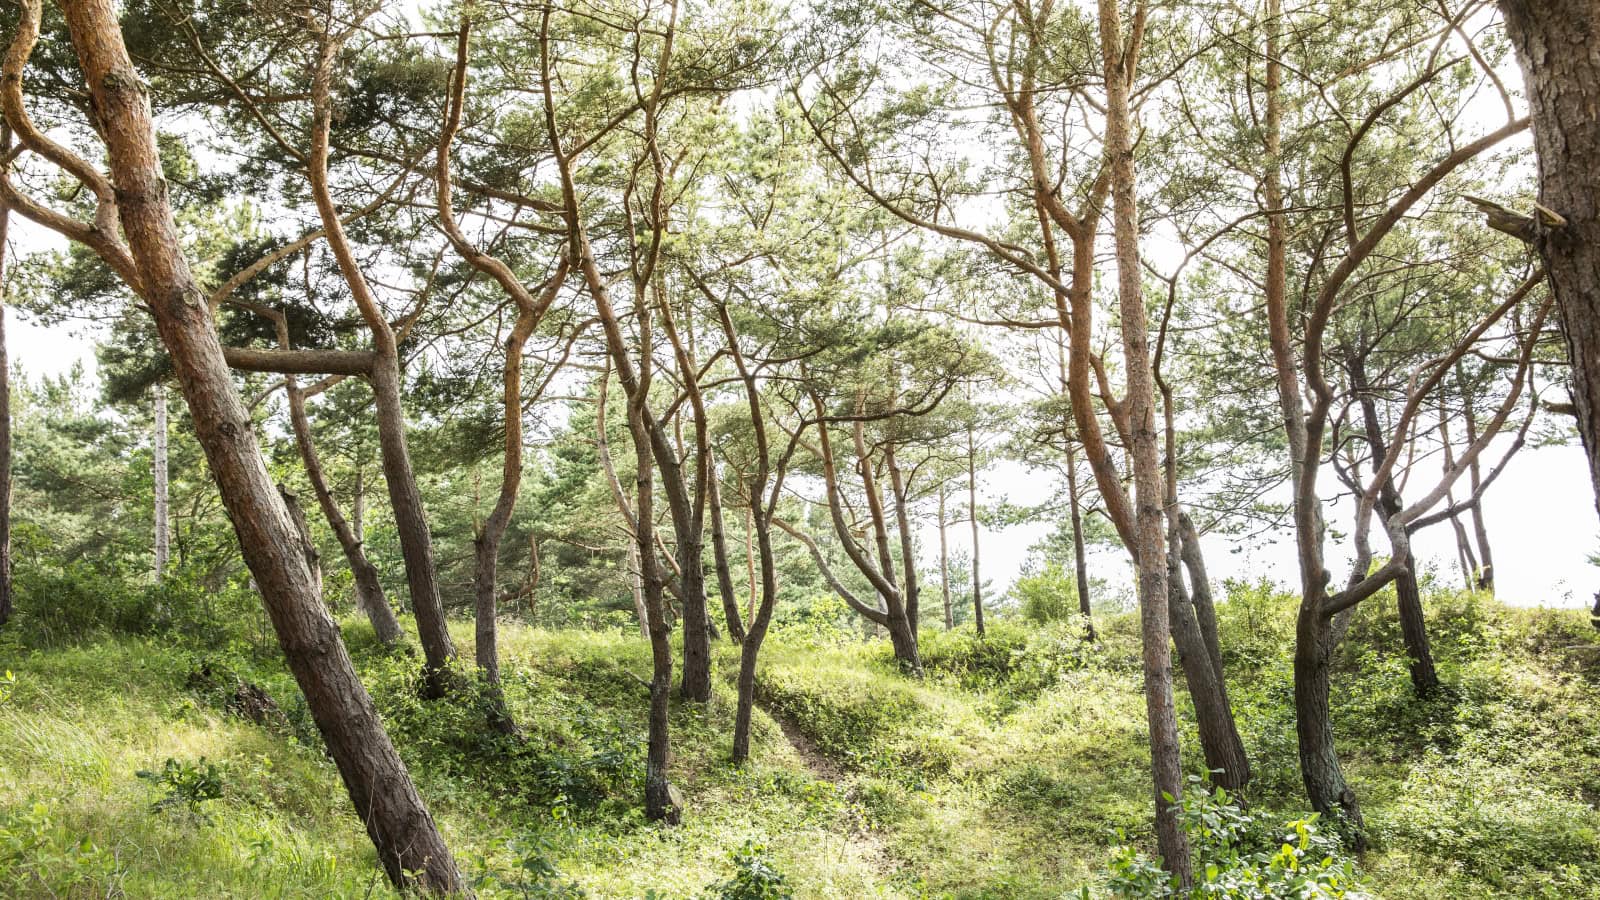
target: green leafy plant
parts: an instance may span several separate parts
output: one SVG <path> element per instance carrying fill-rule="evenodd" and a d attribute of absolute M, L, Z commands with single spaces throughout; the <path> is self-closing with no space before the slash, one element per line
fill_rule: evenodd
<path fill-rule="evenodd" d="M 105 885 L 117 879 L 119 870 L 115 856 L 96 845 L 87 837 L 55 821 L 47 804 L 35 802 L 29 809 L 11 813 L 0 813 L 0 893 L 9 896 L 29 895 L 66 896 L 87 885 Z M 110 889 L 93 893 L 112 895 Z"/>
<path fill-rule="evenodd" d="M 791 900 L 793 894 L 784 875 L 775 869 L 767 858 L 765 846 L 753 841 L 748 841 L 729 855 L 736 871 L 732 877 L 709 887 L 703 900 Z"/>
<path fill-rule="evenodd" d="M 1124 843 L 1115 848 L 1104 888 L 1107 895 L 1117 898 L 1236 898 L 1243 900 L 1321 900 L 1358 900 L 1365 897 L 1357 885 L 1354 863 L 1344 856 L 1339 838 L 1319 831 L 1317 813 L 1279 826 L 1242 808 L 1221 788 L 1210 790 L 1201 778 L 1191 778 L 1190 789 L 1176 811 L 1192 850 L 1193 884 L 1187 891 L 1153 859 Z M 1086 886 L 1081 895 L 1086 898 L 1094 896 Z"/>
<path fill-rule="evenodd" d="M 203 809 L 203 803 L 223 797 L 223 770 L 203 757 L 193 763 L 168 757 L 160 771 L 141 770 L 135 773 L 138 777 L 166 790 L 166 795 L 152 805 L 152 809 L 159 810 L 182 807 L 193 817 L 203 821 L 211 821 Z"/>

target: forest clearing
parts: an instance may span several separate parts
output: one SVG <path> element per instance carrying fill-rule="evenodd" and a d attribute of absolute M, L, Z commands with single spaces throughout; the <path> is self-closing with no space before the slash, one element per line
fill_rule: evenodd
<path fill-rule="evenodd" d="M 1600 55 L 1600 0 L 1264 0 L 1244 4 L 1154 0 L 537 0 L 205 0 L 10 0 L 0 11 L 0 896 L 27 897 L 938 898 L 1600 898 Z"/>

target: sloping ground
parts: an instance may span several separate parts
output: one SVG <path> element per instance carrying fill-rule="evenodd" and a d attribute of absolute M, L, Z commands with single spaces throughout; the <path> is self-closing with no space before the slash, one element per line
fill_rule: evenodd
<path fill-rule="evenodd" d="M 266 648 L 204 654 L 171 648 L 171 642 L 109 637 L 84 646 L 35 653 L 4 646 L 0 662 L 17 676 L 12 698 L 0 705 L 0 897 L 390 897 L 332 766 L 322 755 L 291 683 Z M 665 829 L 646 823 L 637 812 L 646 694 L 634 676 L 648 672 L 647 652 L 637 636 L 507 629 L 508 697 L 526 738 L 508 745 L 486 734 L 471 703 L 429 704 L 413 699 L 409 657 L 389 658 L 364 645 L 356 625 L 357 661 L 464 870 L 479 881 L 480 896 L 562 896 L 562 886 L 579 885 L 591 898 L 692 897 L 733 874 L 730 854 L 754 840 L 802 898 L 896 896 L 881 884 L 880 859 L 851 836 L 850 809 L 828 783 L 815 779 L 776 726 L 760 718 L 753 764 L 737 770 L 726 763 L 733 699 L 724 688 L 706 709 L 674 709 L 675 778 L 689 800 L 683 828 Z M 182 791 L 136 774 L 160 771 L 169 758 L 193 773 L 215 765 L 221 798 L 152 806 Z M 261 684 L 283 707 L 260 726 L 227 709 L 239 679 Z"/>
<path fill-rule="evenodd" d="M 1122 835 L 1149 847 L 1148 774 L 1134 622 L 1122 617 L 1103 624 L 1101 647 L 1085 648 L 1069 634 L 996 628 L 981 645 L 968 634 L 925 636 L 928 679 L 920 685 L 899 676 L 882 647 L 775 647 L 760 679 L 765 707 L 797 728 L 841 772 L 837 782 L 860 806 L 888 852 L 934 897 L 1049 898 L 1099 878 Z M 1373 849 L 1360 860 L 1360 875 L 1370 895 L 1404 900 L 1446 897 L 1600 898 L 1600 649 L 1583 615 L 1570 611 L 1505 609 L 1489 599 L 1441 594 L 1429 603 L 1435 650 L 1447 687 L 1439 696 L 1421 701 L 1411 692 L 1391 601 L 1375 600 L 1354 622 L 1334 688 L 1334 716 L 1348 775 L 1363 801 Z M 1241 587 L 1222 613 L 1234 702 L 1258 778 L 1246 797 L 1254 813 L 1284 822 L 1305 816 L 1294 741 L 1290 658 L 1293 617 L 1288 599 Z M 1199 775 L 1192 716 L 1180 689 L 1187 762 Z"/>
<path fill-rule="evenodd" d="M 471 699 L 431 704 L 415 699 L 413 658 L 380 654 L 361 625 L 348 628 L 357 663 L 462 865 L 484 896 L 544 896 L 700 898 L 735 871 L 730 856 L 751 841 L 798 897 L 1058 898 L 1101 877 L 1117 843 L 1148 841 L 1148 777 L 1133 621 L 1117 616 L 1102 623 L 1102 646 L 1085 647 L 1070 628 L 995 628 L 984 643 L 965 633 L 925 635 L 926 680 L 898 675 L 882 646 L 774 642 L 764 654 L 758 699 L 784 726 L 758 713 L 753 763 L 741 769 L 728 765 L 733 648 L 718 648 L 719 681 L 712 704 L 674 708 L 674 779 L 688 799 L 684 826 L 669 830 L 638 815 L 648 653 L 637 635 L 506 628 L 507 697 L 525 735 L 512 742 L 488 734 Z M 182 639 L 111 637 L 49 650 L 28 650 L 0 637 L 0 667 L 17 673 L 11 698 L 0 702 L 0 897 L 391 897 L 272 646 L 243 636 L 225 650 L 184 649 Z M 1350 775 L 1364 802 L 1375 848 L 1361 860 L 1364 884 L 1377 897 L 1600 897 L 1600 665 L 1594 634 L 1579 614 L 1503 610 L 1487 601 L 1430 600 L 1436 649 L 1449 690 L 1425 702 L 1411 696 L 1390 612 L 1376 604 L 1355 622 L 1335 686 L 1335 717 Z M 1301 815 L 1286 658 L 1293 617 L 1283 599 L 1241 592 L 1223 610 L 1235 705 L 1259 776 L 1249 798 L 1254 811 L 1288 820 Z M 241 699 L 239 684 L 258 684 L 280 709 Z"/>

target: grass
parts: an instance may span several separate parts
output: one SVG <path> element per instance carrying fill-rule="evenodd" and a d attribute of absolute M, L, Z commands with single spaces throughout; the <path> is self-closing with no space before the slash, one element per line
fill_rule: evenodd
<path fill-rule="evenodd" d="M 545 631 L 507 624 L 503 638 L 507 699 L 525 735 L 514 743 L 489 735 L 471 698 L 429 704 L 415 699 L 413 658 L 380 652 L 363 624 L 345 623 L 353 656 L 461 865 L 484 896 L 699 897 L 732 873 L 731 854 L 753 841 L 799 897 L 1055 898 L 1101 880 L 1120 843 L 1149 846 L 1148 777 L 1135 622 L 1118 616 L 1100 623 L 1101 645 L 1086 647 L 1070 625 L 1027 628 L 1001 623 L 984 643 L 965 633 L 925 635 L 928 677 L 919 683 L 899 675 L 884 645 L 774 639 L 763 655 L 752 763 L 729 764 L 734 648 L 717 648 L 719 679 L 709 705 L 675 704 L 673 778 L 687 799 L 683 827 L 663 828 L 639 816 L 648 648 L 634 632 Z M 12 634 L 0 640 L 0 665 L 17 673 L 11 697 L 0 705 L 0 895 L 26 897 L 392 897 L 289 678 L 271 650 L 243 639 L 203 650 L 172 638 L 107 634 L 34 649 Z M 1442 595 L 1430 599 L 1431 626 L 1447 690 L 1425 702 L 1412 696 L 1387 600 L 1375 600 L 1353 623 L 1335 682 L 1334 714 L 1348 773 L 1363 802 L 1374 847 L 1359 862 L 1368 893 L 1385 897 L 1600 897 L 1600 658 L 1587 623 L 1575 612 L 1507 610 L 1486 599 Z M 1285 821 L 1302 816 L 1288 683 L 1289 603 L 1266 589 L 1237 587 L 1221 610 L 1233 698 L 1258 777 L 1248 796 L 1253 812 Z M 135 774 L 170 760 L 219 766 L 221 798 L 155 808 L 167 789 Z M 235 678 L 262 685 L 283 711 L 259 726 L 226 709 Z M 772 715 L 802 735 L 797 751 Z"/>

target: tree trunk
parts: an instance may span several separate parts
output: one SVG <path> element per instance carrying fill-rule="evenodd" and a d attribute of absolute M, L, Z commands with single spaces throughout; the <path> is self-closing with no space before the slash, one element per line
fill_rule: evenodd
<path fill-rule="evenodd" d="M 1600 64 L 1595 48 L 1600 38 L 1600 0 L 1500 0 L 1499 5 L 1524 75 L 1539 165 L 1539 204 L 1563 218 L 1566 224 L 1552 227 L 1538 215 L 1532 239 L 1542 259 L 1559 309 L 1572 370 L 1570 384 L 1579 433 L 1588 456 L 1597 505 L 1600 509 L 1600 214 Z"/>
<path fill-rule="evenodd" d="M 708 460 L 707 477 L 708 501 L 711 519 L 711 531 L 715 571 L 719 593 L 729 638 L 735 643 L 742 643 L 746 636 L 732 579 L 721 497 L 720 480 L 713 460 Z M 704 447 L 701 452 L 710 453 L 709 447 Z"/>
<path fill-rule="evenodd" d="M 631 538 L 628 545 L 628 567 L 631 591 L 637 620 L 641 636 L 647 640 L 650 638 L 649 623 L 649 616 L 645 605 L 642 582 L 639 564 L 639 556 L 637 547 Z"/>
<path fill-rule="evenodd" d="M 685 699 L 703 703 L 709 701 L 711 693 L 710 640 L 711 623 L 709 619 L 701 539 L 703 531 L 685 532 L 680 539 L 689 538 L 693 539 L 680 544 L 680 574 L 679 583 L 682 596 L 683 668 L 680 692 Z"/>
<path fill-rule="evenodd" d="M 1154 390 L 1138 243 L 1139 227 L 1136 200 L 1130 100 L 1133 49 L 1126 47 L 1121 34 L 1121 15 L 1118 0 L 1098 0 L 1100 42 L 1106 82 L 1105 151 L 1111 174 L 1121 333 L 1126 369 L 1128 416 L 1136 500 L 1135 523 L 1145 691 L 1151 748 L 1157 844 L 1164 865 L 1185 888 L 1191 882 L 1190 849 L 1175 808 L 1183 795 L 1183 780 L 1172 683 L 1166 552 L 1160 448 L 1155 422 Z"/>
<path fill-rule="evenodd" d="M 353 576 L 356 603 L 372 624 L 377 639 L 385 646 L 394 647 L 403 637 L 403 631 L 384 593 L 376 568 L 365 555 L 361 533 L 364 493 L 359 462 L 357 469 L 356 495 L 352 510 L 352 521 L 345 520 L 333 496 L 312 438 L 305 402 L 305 394 L 292 375 L 285 377 L 291 424 L 306 473 L 321 510 L 341 547 Z"/>
<path fill-rule="evenodd" d="M 983 637 L 985 633 L 982 600 L 982 584 L 980 574 L 980 531 L 978 513 L 976 485 L 975 448 L 972 427 L 967 428 L 967 458 L 969 482 L 969 516 L 972 540 L 971 574 L 972 582 L 972 601 L 976 630 L 979 637 Z"/>
<path fill-rule="evenodd" d="M 121 223 L 145 298 L 173 363 L 199 440 L 291 669 L 391 882 L 443 893 L 460 893 L 467 888 L 354 670 L 336 625 L 314 592 L 311 575 L 296 547 L 299 540 L 267 473 L 247 413 L 235 389 L 207 305 L 183 255 L 162 172 L 152 123 L 139 76 L 127 55 L 114 6 L 107 0 L 65 0 L 62 5 L 107 146 Z M 28 0 L 18 35 L 37 34 L 39 3 Z"/>
<path fill-rule="evenodd" d="M 1355 850 L 1364 849 L 1363 822 L 1356 796 L 1345 780 L 1336 750 L 1329 705 L 1332 654 L 1337 645 L 1339 628 L 1321 613 L 1319 603 L 1313 606 L 1303 605 L 1297 620 L 1294 680 L 1297 737 L 1302 774 L 1308 798 L 1316 811 L 1333 819 L 1352 836 Z"/>
<path fill-rule="evenodd" d="M 1080 613 L 1083 617 L 1086 636 L 1091 642 L 1097 640 L 1092 618 L 1092 610 L 1079 491 L 1076 474 L 1076 462 L 1072 444 L 1069 440 L 1066 451 L 1070 519 L 1073 546 L 1075 579 Z"/>
<path fill-rule="evenodd" d="M 286 509 L 298 535 L 301 551 L 309 571 L 311 572 L 316 593 L 320 599 L 323 595 L 323 579 L 320 561 L 320 553 L 313 540 L 305 514 L 296 496 L 280 483 L 277 487 Z"/>
<path fill-rule="evenodd" d="M 425 662 L 425 691 L 429 697 L 438 697 L 444 693 L 446 673 L 455 656 L 455 649 L 447 627 L 433 554 L 431 535 L 408 451 L 400 389 L 398 361 L 380 354 L 370 379 L 376 403 L 381 460 L 402 554 L 420 641 L 423 647 Z"/>
<path fill-rule="evenodd" d="M 1415 572 L 1416 561 L 1408 545 L 1405 555 L 1405 568 L 1396 576 L 1395 584 L 1403 642 L 1408 657 L 1411 678 L 1414 689 L 1419 696 L 1428 696 L 1438 688 L 1439 682 L 1431 651 L 1420 591 Z M 1365 435 L 1375 474 L 1388 450 L 1365 367 L 1366 359 L 1360 348 L 1355 348 L 1347 354 L 1352 386 L 1362 414 Z M 1384 522 L 1402 511 L 1403 503 L 1392 477 L 1387 477 L 1381 487 L 1378 510 Z M 1448 448 L 1445 454 L 1447 466 L 1451 465 Z"/>
<path fill-rule="evenodd" d="M 938 493 L 938 505 L 940 556 L 940 565 L 944 623 L 947 631 L 953 630 L 953 612 L 949 580 L 949 569 L 946 512 L 946 487 L 941 483 Z"/>
<path fill-rule="evenodd" d="M 1494 594 L 1494 572 L 1491 547 L 1482 510 L 1482 504 L 1480 498 L 1472 503 L 1470 511 L 1477 547 L 1476 588 Z M 1478 438 L 1476 414 L 1471 403 L 1464 403 L 1463 413 L 1466 439 L 1470 447 Z M 1474 456 L 1469 467 L 1470 489 L 1473 496 L 1477 497 L 1482 487 L 1482 474 L 1479 458 Z"/>
<path fill-rule="evenodd" d="M 170 531 L 168 461 L 168 421 L 165 387 L 158 382 L 154 387 L 153 477 L 154 511 L 154 569 L 157 581 L 162 581 L 169 562 Z"/>
<path fill-rule="evenodd" d="M 1225 681 L 1205 639 L 1195 607 L 1183 578 L 1180 543 L 1182 539 L 1177 515 L 1173 515 L 1169 528 L 1169 550 L 1167 557 L 1170 627 L 1193 704 L 1206 767 L 1214 784 L 1236 793 L 1248 783 L 1251 773 L 1243 742 L 1237 730 Z"/>
<path fill-rule="evenodd" d="M 9 210 L 0 206 L 0 626 L 4 626 L 11 616 L 13 609 L 12 567 L 11 560 L 11 481 L 12 456 L 9 361 L 5 333 L 5 268 L 9 218 Z"/>
<path fill-rule="evenodd" d="M 443 608 L 429 527 L 409 454 L 406 435 L 397 337 L 378 303 L 352 249 L 328 182 L 328 164 L 332 111 L 332 85 L 341 39 L 325 35 L 319 53 L 311 94 L 313 112 L 312 145 L 306 168 L 312 196 L 330 249 L 373 340 L 373 356 L 367 377 L 374 395 L 382 463 L 406 571 L 419 638 L 424 650 L 424 694 L 433 698 L 444 694 L 448 667 L 456 656 Z"/>
<path fill-rule="evenodd" d="M 755 542 L 752 519 L 748 510 L 745 517 L 745 542 L 747 570 L 747 611 L 746 620 L 753 619 L 756 612 L 757 596 L 757 584 L 755 546 Z"/>

